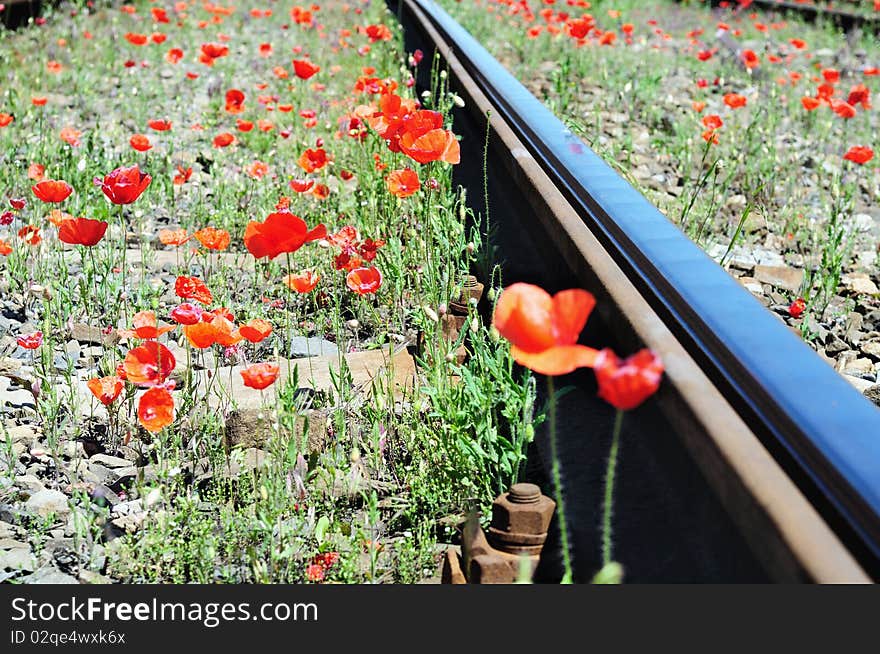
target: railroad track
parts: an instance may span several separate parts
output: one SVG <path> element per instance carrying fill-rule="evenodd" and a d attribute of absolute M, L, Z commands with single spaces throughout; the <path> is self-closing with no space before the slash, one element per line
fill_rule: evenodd
<path fill-rule="evenodd" d="M 880 16 L 842 8 L 825 6 L 817 3 L 797 2 L 789 0 L 752 0 L 743 11 L 766 10 L 774 11 L 784 14 L 796 15 L 809 22 L 815 22 L 819 20 L 828 22 L 847 32 L 859 29 L 874 33 L 880 33 Z M 737 3 L 721 0 L 707 0 L 711 6 L 733 6 Z M 856 2 L 851 2 L 847 4 L 859 4 Z"/>
<path fill-rule="evenodd" d="M 539 284 L 551 291 L 572 287 L 586 288 L 598 296 L 597 310 L 584 335 L 586 342 L 608 344 L 629 352 L 645 344 L 661 354 L 668 374 L 655 401 L 638 410 L 625 429 L 615 517 L 615 543 L 629 581 L 762 581 L 860 582 L 880 578 L 880 412 L 578 139 L 450 17 L 430 0 L 387 0 L 403 24 L 407 51 L 438 52 L 448 69 L 452 88 L 466 101 L 455 115 L 455 131 L 462 134 L 462 162 L 455 171 L 476 211 L 484 209 L 482 152 L 489 119 L 488 196 L 493 232 L 505 285 L 520 280 Z M 587 581 L 599 566 L 597 512 L 613 414 L 596 396 L 592 375 L 574 373 L 564 381 L 575 388 L 560 401 L 562 464 L 577 578 Z M 552 532 L 537 576 L 550 580 L 559 577 Z M 537 438 L 531 475 L 540 482 L 548 467 L 541 437 Z M 417 83 L 427 87 L 429 70 L 423 66 Z"/>
<path fill-rule="evenodd" d="M 3 4 L 6 6 L 0 14 L 0 23 L 11 30 L 27 23 L 29 19 L 39 17 L 43 4 L 43 0 L 6 0 Z"/>

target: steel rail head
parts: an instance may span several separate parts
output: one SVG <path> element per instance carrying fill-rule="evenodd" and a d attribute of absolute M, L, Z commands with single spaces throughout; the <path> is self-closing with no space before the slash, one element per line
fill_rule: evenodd
<path fill-rule="evenodd" d="M 880 573 L 880 412 L 816 354 L 575 135 L 476 41 L 467 31 L 431 0 L 406 0 L 419 7 L 455 51 L 455 55 L 520 138 L 632 282 L 759 438 L 875 577 Z"/>

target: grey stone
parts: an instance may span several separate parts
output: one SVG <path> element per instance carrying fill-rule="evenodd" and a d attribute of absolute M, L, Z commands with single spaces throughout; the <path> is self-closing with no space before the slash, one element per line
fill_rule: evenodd
<path fill-rule="evenodd" d="M 134 466 L 121 467 L 112 469 L 97 463 L 90 463 L 88 469 L 98 480 L 98 483 L 102 484 L 117 492 L 122 487 L 137 477 L 138 469 Z"/>
<path fill-rule="evenodd" d="M 89 464 L 95 463 L 111 469 L 131 467 L 132 462 L 126 459 L 103 454 L 96 454 L 89 458 Z"/>
<path fill-rule="evenodd" d="M 112 525 L 124 533 L 134 533 L 140 529 L 146 517 L 147 513 L 142 511 L 140 512 L 134 513 L 116 518 L 111 521 Z"/>
<path fill-rule="evenodd" d="M 17 389 L 15 390 L 7 390 L 0 394 L 0 408 L 7 406 L 13 409 L 21 409 L 26 407 L 36 409 L 36 402 L 34 396 L 29 390 L 23 389 Z"/>
<path fill-rule="evenodd" d="M 25 579 L 24 584 L 49 584 L 53 585 L 64 584 L 79 584 L 79 581 L 74 577 L 60 571 L 52 565 L 45 565 L 38 570 L 32 575 Z"/>
<path fill-rule="evenodd" d="M 68 497 L 59 491 L 55 490 L 45 489 L 36 493 L 29 498 L 25 504 L 25 508 L 30 511 L 44 517 L 54 513 L 59 516 L 66 516 L 70 510 L 68 504 Z"/>
<path fill-rule="evenodd" d="M 843 367 L 842 372 L 845 374 L 872 381 L 876 381 L 876 373 L 874 370 L 873 364 L 868 358 L 859 358 L 857 359 L 848 361 Z"/>
<path fill-rule="evenodd" d="M 875 341 L 871 341 L 861 345 L 861 352 L 867 356 L 871 359 L 875 361 L 880 361 L 880 342 Z"/>
<path fill-rule="evenodd" d="M 880 406 L 880 384 L 875 384 L 868 387 L 862 391 L 864 396 L 868 399 L 872 401 L 875 405 Z"/>
<path fill-rule="evenodd" d="M 859 313 L 855 312 L 851 312 L 847 318 L 845 326 L 844 338 L 849 342 L 858 345 L 862 337 L 861 329 L 862 329 L 864 322 L 863 316 Z"/>
<path fill-rule="evenodd" d="M 35 559 L 28 546 L 24 548 L 15 548 L 3 551 L 0 551 L 0 571 L 5 570 L 17 570 L 29 572 L 33 572 L 36 567 Z"/>
<path fill-rule="evenodd" d="M 291 338 L 289 356 L 296 358 L 297 357 L 336 355 L 338 354 L 338 347 L 333 343 L 322 338 L 316 337 L 308 337 L 296 336 Z"/>
<path fill-rule="evenodd" d="M 27 425 L 18 425 L 6 428 L 6 432 L 11 439 L 13 443 L 21 442 L 24 443 L 29 447 L 39 438 L 39 432 L 31 426 Z"/>
<path fill-rule="evenodd" d="M 39 479 L 32 475 L 23 475 L 15 477 L 15 482 L 18 487 L 23 489 L 30 495 L 35 494 L 45 489 L 45 488 Z"/>
<path fill-rule="evenodd" d="M 804 279 L 804 270 L 793 268 L 786 266 L 777 266 L 757 265 L 754 269 L 753 276 L 760 282 L 769 284 L 775 287 L 790 291 L 794 293 L 799 292 Z"/>

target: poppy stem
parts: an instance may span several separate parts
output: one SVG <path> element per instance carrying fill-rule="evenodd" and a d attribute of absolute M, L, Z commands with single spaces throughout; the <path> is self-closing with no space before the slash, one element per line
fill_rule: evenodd
<path fill-rule="evenodd" d="M 121 272 L 122 278 L 121 297 L 123 305 L 123 315 L 125 319 L 125 324 L 128 325 L 128 301 L 126 287 L 126 283 L 127 275 L 126 271 L 127 265 L 127 229 L 125 223 L 123 205 L 120 204 L 118 214 L 122 235 L 122 267 Z"/>
<path fill-rule="evenodd" d="M 614 482 L 618 455 L 621 430 L 624 411 L 619 408 L 616 413 L 613 430 L 612 441 L 606 472 L 602 524 L 602 560 L 603 566 L 607 566 L 612 560 L 611 522 L 613 509 L 613 502 Z"/>
<path fill-rule="evenodd" d="M 549 406 L 549 430 L 552 466 L 552 474 L 562 550 L 564 573 L 561 583 L 566 584 L 572 584 L 572 572 L 569 539 L 563 499 L 560 465 L 557 450 L 556 430 L 557 424 L 555 383 L 553 376 L 547 376 L 547 386 Z"/>

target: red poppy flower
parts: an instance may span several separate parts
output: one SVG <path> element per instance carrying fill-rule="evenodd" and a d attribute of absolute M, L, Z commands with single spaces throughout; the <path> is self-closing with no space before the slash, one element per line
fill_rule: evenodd
<path fill-rule="evenodd" d="M 309 231 L 306 224 L 300 217 L 285 211 L 270 214 L 264 222 L 248 222 L 244 236 L 244 241 L 247 248 L 256 259 L 267 257 L 271 260 L 282 253 L 295 252 L 305 243 L 326 237 L 326 228 L 322 223 Z"/>
<path fill-rule="evenodd" d="M 829 68 L 822 70 L 822 75 L 825 81 L 830 84 L 836 84 L 839 80 L 840 76 L 838 70 Z"/>
<path fill-rule="evenodd" d="M 831 107 L 835 114 L 845 119 L 850 119 L 856 116 L 856 108 L 844 101 L 832 98 L 831 101 Z"/>
<path fill-rule="evenodd" d="M 801 97 L 801 102 L 804 108 L 808 111 L 812 111 L 818 108 L 822 104 L 821 100 L 809 96 Z"/>
<path fill-rule="evenodd" d="M 172 64 L 177 64 L 184 57 L 184 52 L 179 48 L 171 48 L 166 55 L 165 60 Z"/>
<path fill-rule="evenodd" d="M 237 119 L 236 123 L 236 127 L 239 131 L 244 132 L 249 132 L 253 130 L 254 125 L 252 121 L 245 120 L 241 119 Z"/>
<path fill-rule="evenodd" d="M 275 382 L 279 375 L 280 369 L 278 364 L 270 363 L 258 363 L 250 366 L 240 372 L 245 386 L 259 390 L 263 390 Z"/>
<path fill-rule="evenodd" d="M 191 178 L 193 171 L 192 167 L 185 168 L 181 166 L 177 166 L 178 173 L 174 176 L 172 181 L 174 185 L 182 185 L 188 181 Z"/>
<path fill-rule="evenodd" d="M 130 32 L 125 34 L 125 39 L 130 43 L 134 45 L 139 46 L 145 45 L 148 41 L 147 35 L 138 33 L 132 33 Z"/>
<path fill-rule="evenodd" d="M 746 68 L 750 70 L 755 68 L 760 65 L 760 59 L 756 53 L 752 50 L 748 49 L 742 52 L 741 57 L 742 61 Z"/>
<path fill-rule="evenodd" d="M 184 325 L 184 333 L 191 345 L 197 349 L 205 349 L 212 346 L 216 343 L 216 328 L 208 322 L 198 321 L 200 322 Z"/>
<path fill-rule="evenodd" d="M 14 116 L 10 114 L 0 112 L 0 128 L 6 127 L 13 122 Z"/>
<path fill-rule="evenodd" d="M 121 329 L 117 332 L 121 338 L 155 339 L 164 334 L 173 330 L 174 326 L 159 326 L 156 317 L 155 312 L 148 310 L 136 313 L 133 317 L 134 330 L 128 330 Z"/>
<path fill-rule="evenodd" d="M 315 184 L 314 180 L 305 179 L 299 180 L 294 179 L 289 182 L 289 185 L 291 189 L 298 193 L 304 193 L 312 188 Z"/>
<path fill-rule="evenodd" d="M 130 139 L 130 144 L 132 148 L 140 152 L 144 152 L 149 150 L 153 147 L 150 142 L 148 137 L 142 134 L 134 134 Z"/>
<path fill-rule="evenodd" d="M 81 140 L 82 132 L 71 126 L 64 126 L 59 133 L 59 138 L 73 147 L 79 147 L 81 144 Z"/>
<path fill-rule="evenodd" d="M 366 27 L 364 31 L 372 43 L 380 40 L 391 40 L 392 36 L 391 30 L 385 24 L 379 24 L 377 25 L 370 25 Z"/>
<path fill-rule="evenodd" d="M 235 329 L 234 324 L 225 316 L 205 311 L 202 316 L 202 321 L 196 324 L 184 326 L 184 332 L 191 345 L 198 349 L 204 349 L 216 344 L 231 346 L 241 341 L 242 337 L 239 330 Z"/>
<path fill-rule="evenodd" d="M 7 256 L 13 252 L 13 248 L 4 240 L 0 238 L 0 255 Z"/>
<path fill-rule="evenodd" d="M 38 246 L 42 240 L 39 226 L 33 225 L 27 225 L 18 230 L 18 235 L 23 241 L 32 246 Z"/>
<path fill-rule="evenodd" d="M 228 55 L 229 51 L 228 46 L 218 43 L 206 43 L 201 45 L 201 52 L 204 59 L 209 60 L 213 60 Z"/>
<path fill-rule="evenodd" d="M 417 173 L 409 168 L 392 171 L 386 178 L 386 184 L 389 192 L 397 197 L 402 198 L 408 197 L 418 192 L 420 185 L 420 181 Z"/>
<path fill-rule="evenodd" d="M 194 305 L 190 303 L 182 303 L 173 309 L 170 314 L 172 319 L 179 324 L 184 325 L 194 325 L 201 321 L 202 315 L 204 311 L 198 305 Z"/>
<path fill-rule="evenodd" d="M 604 349 L 596 355 L 594 368 L 599 387 L 599 396 L 620 410 L 630 410 L 638 406 L 658 389 L 664 368 L 658 356 L 646 348 L 624 360 L 620 360 L 612 350 Z"/>
<path fill-rule="evenodd" d="M 62 242 L 75 245 L 82 245 L 88 247 L 96 245 L 103 237 L 108 227 L 108 223 L 102 221 L 83 218 L 70 218 L 62 220 L 58 233 L 58 237 Z"/>
<path fill-rule="evenodd" d="M 310 78 L 320 71 L 320 67 L 307 60 L 294 60 L 293 63 L 294 71 L 297 77 L 301 79 L 306 80 Z"/>
<path fill-rule="evenodd" d="M 270 168 L 265 162 L 259 161 L 255 161 L 245 168 L 245 172 L 251 177 L 255 179 L 261 179 L 269 173 Z"/>
<path fill-rule="evenodd" d="M 169 23 L 170 21 L 167 15 L 167 12 L 164 8 L 154 7 L 151 9 L 151 13 L 155 21 L 161 23 Z"/>
<path fill-rule="evenodd" d="M 156 131 L 166 131 L 170 130 L 172 126 L 171 122 L 165 119 L 152 119 L 148 121 L 148 126 L 152 129 Z"/>
<path fill-rule="evenodd" d="M 728 93 L 723 96 L 723 100 L 724 104 L 733 109 L 742 107 L 747 104 L 747 97 L 734 93 Z"/>
<path fill-rule="evenodd" d="M 709 129 L 717 129 L 723 126 L 723 122 L 720 116 L 713 114 L 702 117 L 702 124 Z"/>
<path fill-rule="evenodd" d="M 43 341 L 43 333 L 39 331 L 28 334 L 23 334 L 17 338 L 17 343 L 21 348 L 32 350 L 39 348 Z"/>
<path fill-rule="evenodd" d="M 27 177 L 32 180 L 38 182 L 43 180 L 45 176 L 45 168 L 42 164 L 33 163 L 29 165 L 28 170 Z"/>
<path fill-rule="evenodd" d="M 253 343 L 259 343 L 269 336 L 273 330 L 272 324 L 265 320 L 259 319 L 252 319 L 247 323 L 239 327 L 239 332 L 243 338 Z"/>
<path fill-rule="evenodd" d="M 311 173 L 321 169 L 327 165 L 328 161 L 327 153 L 322 147 L 317 149 L 308 149 L 302 154 L 298 160 L 298 164 L 304 169 L 306 173 Z"/>
<path fill-rule="evenodd" d="M 441 161 L 451 164 L 457 164 L 460 160 L 460 146 L 452 132 L 442 129 L 434 129 L 416 138 L 411 132 L 405 132 L 400 136 L 399 145 L 402 152 L 417 162 L 423 164 L 433 161 Z"/>
<path fill-rule="evenodd" d="M 844 154 L 843 158 L 857 164 L 862 165 L 871 160 L 874 156 L 874 152 L 870 147 L 862 146 L 853 146 Z"/>
<path fill-rule="evenodd" d="M 306 577 L 309 581 L 317 583 L 322 582 L 325 577 L 325 569 L 319 564 L 311 563 L 306 568 Z"/>
<path fill-rule="evenodd" d="M 59 203 L 63 201 L 72 194 L 73 189 L 67 182 L 60 180 L 50 180 L 52 179 L 39 182 L 32 187 L 32 191 L 37 198 L 46 203 Z"/>
<path fill-rule="evenodd" d="M 208 226 L 200 230 L 196 231 L 193 235 L 204 247 L 211 250 L 220 251 L 224 250 L 230 245 L 230 235 L 228 231 Z"/>
<path fill-rule="evenodd" d="M 799 318 L 803 313 L 806 307 L 806 301 L 802 298 L 799 297 L 792 302 L 788 309 L 789 315 L 794 318 Z"/>
<path fill-rule="evenodd" d="M 174 416 L 174 401 L 172 395 L 165 388 L 157 387 L 148 390 L 141 397 L 138 404 L 138 421 L 144 428 L 152 433 L 156 433 L 173 422 Z"/>
<path fill-rule="evenodd" d="M 45 106 L 49 99 L 45 96 L 33 96 L 31 99 L 32 104 L 35 106 Z"/>
<path fill-rule="evenodd" d="M 870 109 L 872 106 L 870 100 L 870 89 L 863 84 L 857 84 L 852 87 L 847 98 L 847 103 L 853 106 L 861 105 L 862 109 Z"/>
<path fill-rule="evenodd" d="M 374 267 L 368 268 L 356 268 L 350 271 L 346 277 L 346 284 L 348 288 L 358 294 L 363 295 L 375 293 L 380 288 L 382 281 L 382 277 L 380 271 Z"/>
<path fill-rule="evenodd" d="M 211 304 L 213 300 L 211 292 L 203 281 L 195 277 L 180 276 L 176 280 L 175 287 L 175 291 L 178 296 L 183 299 L 193 299 L 205 305 Z"/>
<path fill-rule="evenodd" d="M 828 102 L 829 102 L 836 90 L 834 86 L 825 82 L 817 87 L 817 91 L 816 98 Z"/>
<path fill-rule="evenodd" d="M 107 406 L 113 403 L 118 397 L 123 389 L 123 382 L 117 375 L 107 376 L 108 377 L 90 379 L 87 383 L 87 387 L 92 393 L 103 405 Z"/>
<path fill-rule="evenodd" d="M 155 340 L 151 340 L 129 351 L 122 364 L 127 380 L 136 385 L 149 386 L 157 386 L 163 384 L 175 368 L 176 361 L 171 351 L 165 346 Z"/>
<path fill-rule="evenodd" d="M 568 373 L 580 367 L 590 367 L 594 364 L 597 353 L 595 349 L 577 344 L 578 338 L 595 304 L 595 298 L 587 291 L 576 289 L 562 291 L 551 297 L 545 290 L 530 284 L 516 283 L 504 290 L 496 306 L 493 318 L 493 325 L 511 344 L 511 354 L 516 361 L 536 372 L 547 375 L 559 375 Z"/>
<path fill-rule="evenodd" d="M 320 280 L 320 276 L 317 272 L 310 270 L 304 270 L 297 274 L 289 274 L 284 279 L 285 284 L 291 289 L 299 293 L 307 293 L 314 289 Z"/>
<path fill-rule="evenodd" d="M 165 245 L 179 246 L 185 243 L 189 240 L 189 235 L 185 229 L 178 229 L 174 230 L 168 229 L 161 229 L 158 235 L 160 242 Z"/>
<path fill-rule="evenodd" d="M 226 147 L 232 144 L 236 140 L 233 134 L 226 132 L 218 134 L 214 137 L 213 142 L 213 146 L 216 148 L 221 148 Z"/>
<path fill-rule="evenodd" d="M 150 184 L 152 180 L 150 175 L 140 171 L 139 166 L 136 164 L 128 168 L 122 167 L 117 168 L 103 178 L 103 182 L 96 177 L 94 182 L 111 202 L 118 205 L 125 205 L 130 204 L 137 200 Z"/>
<path fill-rule="evenodd" d="M 241 113 L 244 109 L 245 94 L 241 91 L 237 89 L 231 89 L 226 92 L 225 99 L 225 111 L 234 114 Z"/>

